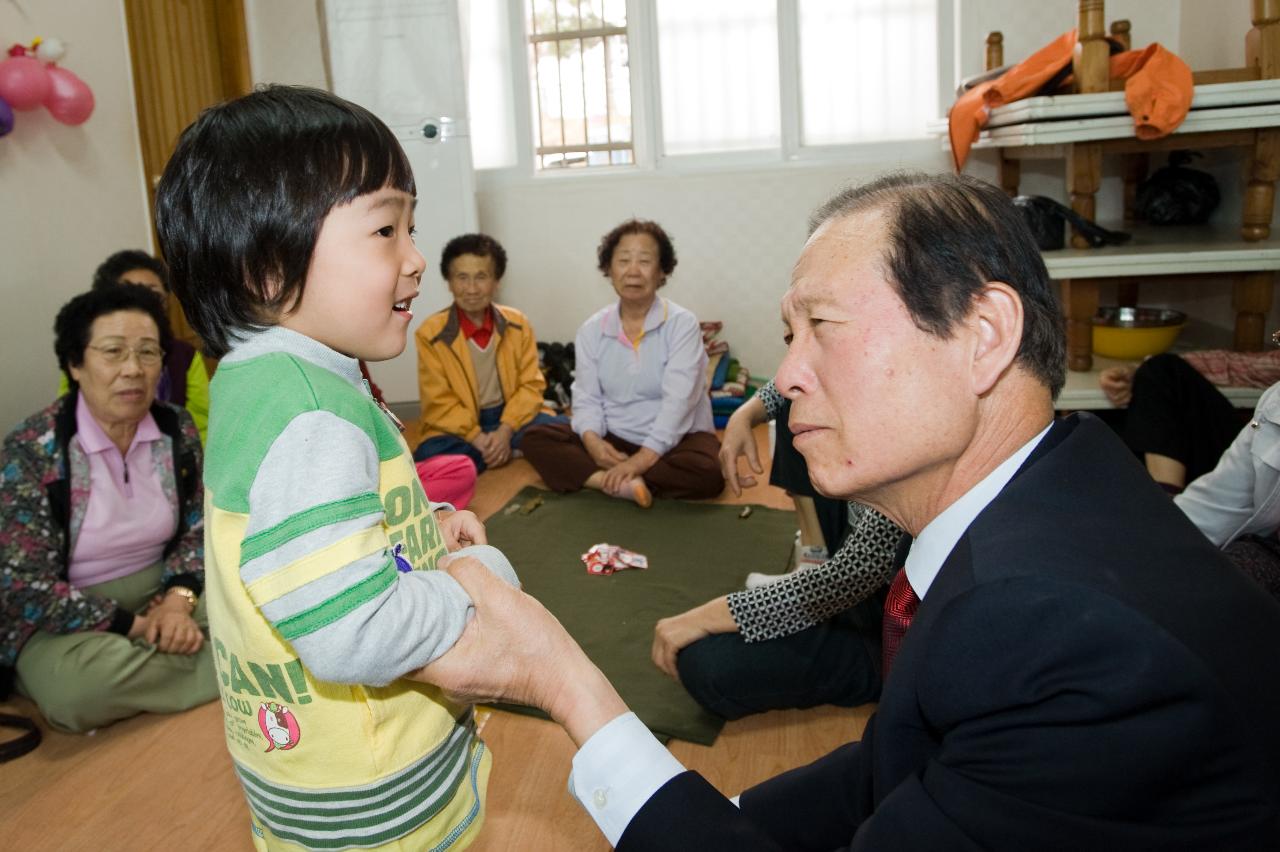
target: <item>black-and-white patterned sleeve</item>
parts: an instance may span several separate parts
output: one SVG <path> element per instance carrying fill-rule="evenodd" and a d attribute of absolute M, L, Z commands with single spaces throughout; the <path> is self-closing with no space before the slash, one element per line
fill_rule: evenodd
<path fill-rule="evenodd" d="M 771 378 L 767 383 L 758 390 L 756 394 L 764 406 L 767 420 L 771 421 L 776 419 L 781 412 L 785 402 L 784 398 L 777 390 L 774 382 Z"/>
<path fill-rule="evenodd" d="M 854 525 L 840 550 L 823 565 L 793 572 L 783 579 L 769 585 L 732 593 L 728 597 L 728 606 L 744 640 L 754 642 L 783 637 L 814 626 L 863 601 L 891 581 L 895 570 L 894 555 L 903 531 L 877 511 L 855 503 L 849 503 Z"/>

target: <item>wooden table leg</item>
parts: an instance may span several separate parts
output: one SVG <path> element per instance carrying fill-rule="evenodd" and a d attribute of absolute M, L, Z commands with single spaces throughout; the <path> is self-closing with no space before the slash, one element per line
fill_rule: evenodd
<path fill-rule="evenodd" d="M 1268 329 L 1265 324 L 1273 302 L 1275 273 L 1270 271 L 1241 273 L 1234 282 L 1232 303 L 1236 314 L 1233 348 L 1239 351 L 1262 351 Z"/>
<path fill-rule="evenodd" d="M 1258 129 L 1249 171 L 1249 180 L 1244 195 L 1242 237 L 1248 241 L 1263 240 L 1269 238 L 1272 215 L 1275 198 L 1275 182 L 1280 176 L 1280 129 Z"/>
<path fill-rule="evenodd" d="M 1092 369 L 1092 322 L 1099 305 L 1099 283 L 1097 279 L 1065 279 L 1061 282 L 1062 290 L 1062 301 L 1066 318 L 1068 369 L 1075 371 L 1088 371 Z"/>
<path fill-rule="evenodd" d="M 1102 147 L 1096 143 L 1071 143 L 1068 147 L 1066 162 L 1067 166 L 1067 186 L 1070 197 L 1070 206 L 1080 215 L 1091 221 L 1095 221 L 1095 195 L 1101 183 L 1102 161 Z M 1073 228 L 1071 242 L 1073 248 L 1082 249 L 1091 247 L 1086 238 Z"/>
<path fill-rule="evenodd" d="M 1121 279 L 1117 281 L 1117 305 L 1121 307 L 1137 307 L 1139 302 L 1139 283 L 1137 279 Z"/>
<path fill-rule="evenodd" d="M 1008 158 L 1002 155 L 999 160 L 998 171 L 1000 187 L 1011 197 L 1016 197 L 1019 193 L 1021 160 Z"/>

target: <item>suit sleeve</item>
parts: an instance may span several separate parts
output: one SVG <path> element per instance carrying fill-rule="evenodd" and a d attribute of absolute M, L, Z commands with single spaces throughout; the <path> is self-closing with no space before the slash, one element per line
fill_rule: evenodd
<path fill-rule="evenodd" d="M 741 813 L 733 814 L 690 772 L 672 779 L 637 813 L 618 847 L 622 850 L 854 850 L 858 852 L 1057 848 L 1048 839 L 1067 836 L 1079 848 L 1106 848 L 1124 829 L 1126 818 L 1155 806 L 1170 777 L 1240 759 L 1247 742 L 1192 735 L 1204 729 L 1214 677 L 1195 656 L 1113 598 L 1060 581 L 1022 578 L 985 585 L 950 602 L 930 627 L 928 646 L 899 661 L 889 688 L 861 743 L 847 745 L 814 763 L 771 779 L 741 795 Z M 876 800 L 872 770 L 894 772 L 893 759 L 910 767 L 909 739 L 922 736 L 921 722 L 935 745 L 932 754 Z M 1227 809 L 1240 791 L 1225 783 L 1214 788 L 1222 801 L 1200 806 Z M 875 754 L 878 741 L 895 743 L 892 758 Z M 1010 635 L 1035 639 L 1011 650 Z M 1062 607 L 1063 596 L 1071 596 L 1073 607 Z"/>
<path fill-rule="evenodd" d="M 1012 849 L 1050 849 L 1049 837 L 1070 837 L 1078 848 L 1104 848 L 1134 814 L 1153 808 L 1170 778 L 1184 778 L 1191 767 L 1221 766 L 1223 740 L 1202 736 L 1215 680 L 1198 657 L 1116 598 L 1062 580 L 1024 577 L 984 584 L 950 601 L 929 628 L 928 644 L 899 659 L 900 674 L 910 676 L 920 718 L 938 744 L 933 756 L 886 793 L 852 839 L 853 850 L 979 849 L 997 845 Z M 917 733 L 884 728 L 892 700 L 905 700 L 891 681 L 879 709 L 884 741 Z"/>

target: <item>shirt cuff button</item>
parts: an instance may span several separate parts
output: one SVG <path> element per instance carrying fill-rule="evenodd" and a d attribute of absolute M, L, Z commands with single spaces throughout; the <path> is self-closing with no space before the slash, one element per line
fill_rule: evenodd
<path fill-rule="evenodd" d="M 592 798 L 596 807 L 603 808 L 607 806 L 608 801 L 607 790 L 597 788 L 593 793 Z"/>

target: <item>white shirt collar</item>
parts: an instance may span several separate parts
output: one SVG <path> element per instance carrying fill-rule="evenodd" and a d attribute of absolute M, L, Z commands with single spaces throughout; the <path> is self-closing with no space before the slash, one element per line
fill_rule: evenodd
<path fill-rule="evenodd" d="M 996 497 L 1051 428 L 1051 424 L 1036 435 L 929 523 L 913 541 L 905 563 L 907 578 L 919 598 L 923 600 L 943 564 L 960 538 L 976 518 Z"/>

